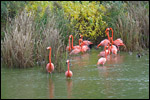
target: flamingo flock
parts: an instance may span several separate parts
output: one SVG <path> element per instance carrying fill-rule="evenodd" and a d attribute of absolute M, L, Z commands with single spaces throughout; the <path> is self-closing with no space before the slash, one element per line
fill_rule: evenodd
<path fill-rule="evenodd" d="M 105 32 L 108 38 L 109 39 L 105 39 L 100 42 L 97 46 L 98 49 L 100 45 L 101 46 L 104 46 L 104 51 L 101 51 L 98 55 L 98 56 L 102 57 L 98 59 L 97 65 L 100 66 L 98 65 L 103 65 L 104 67 L 104 63 L 105 64 L 107 60 L 107 56 L 111 54 L 112 53 L 113 55 L 117 55 L 118 49 L 119 51 L 119 46 L 124 46 L 126 49 L 126 47 L 122 40 L 120 39 L 122 38 L 119 38 L 113 41 L 113 29 L 111 28 L 107 28 Z M 70 56 L 72 55 L 76 55 L 80 53 L 84 53 L 90 50 L 89 45 L 93 44 L 92 42 L 87 40 L 83 40 L 83 35 L 80 34 L 79 44 L 74 46 L 73 43 L 73 35 L 70 35 L 68 41 L 69 39 L 69 46 L 66 47 L 66 51 L 68 52 Z M 51 47 L 47 47 L 48 50 L 50 50 L 49 55 L 49 62 L 46 67 L 46 69 L 48 73 L 52 73 L 54 70 L 54 65 L 51 61 Z M 71 78 L 73 76 L 73 72 L 70 69 L 69 65 L 70 61 L 68 60 L 67 59 L 68 69 L 65 73 L 66 78 Z M 112 37 L 109 36 L 109 31 L 112 31 L 112 35 L 111 35 Z M 70 39 L 72 39 L 72 41 L 70 44 Z"/>

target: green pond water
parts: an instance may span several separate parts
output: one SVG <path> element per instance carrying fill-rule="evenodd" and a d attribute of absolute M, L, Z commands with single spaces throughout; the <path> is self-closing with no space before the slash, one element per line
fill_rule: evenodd
<path fill-rule="evenodd" d="M 116 57 L 112 56 L 108 56 L 107 61 L 103 67 L 96 65 L 99 58 L 97 55 L 101 50 L 92 49 L 89 53 L 82 54 L 78 56 L 69 57 L 71 65 L 70 64 L 70 69 L 73 73 L 73 77 L 70 79 L 66 79 L 65 73 L 53 73 L 52 76 L 48 74 L 41 68 L 37 67 L 25 69 L 9 69 L 1 66 L 1 98 L 4 99 L 20 99 L 18 98 L 25 99 L 29 98 L 34 99 L 47 99 L 51 98 L 58 99 L 74 98 L 81 99 L 123 99 L 127 98 L 136 99 L 149 99 L 149 54 L 145 55 L 138 59 L 136 56 L 137 53 L 135 52 L 131 55 L 128 54 L 128 52 L 120 52 Z M 67 64 L 66 69 L 67 71 Z"/>

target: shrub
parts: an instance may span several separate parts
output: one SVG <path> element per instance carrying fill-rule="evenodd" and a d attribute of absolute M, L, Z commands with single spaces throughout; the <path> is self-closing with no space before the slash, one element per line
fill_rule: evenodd
<path fill-rule="evenodd" d="M 59 2 L 62 6 L 63 7 L 66 18 L 70 20 L 70 24 L 73 25 L 74 25 L 74 30 L 76 30 L 78 34 L 80 33 L 84 36 L 92 40 L 97 40 L 95 39 L 99 36 L 103 36 L 105 34 L 104 32 L 106 28 L 106 23 L 107 22 L 103 21 L 102 16 L 103 16 L 105 11 L 106 11 L 105 7 L 102 5 L 98 6 L 100 5 L 96 2 L 83 1 L 81 2 L 75 1 L 77 2 L 71 2 L 73 1 L 68 2 L 62 1 L 64 2 Z"/>
<path fill-rule="evenodd" d="M 9 24 L 9 18 L 13 18 L 24 9 L 24 6 L 29 2 L 27 1 L 20 1 L 22 2 L 18 1 L 2 1 L 1 4 L 1 29 L 2 27 L 1 34 L 1 39 L 5 38 L 4 37 L 4 32 L 2 31 L 6 30 L 7 24 Z"/>

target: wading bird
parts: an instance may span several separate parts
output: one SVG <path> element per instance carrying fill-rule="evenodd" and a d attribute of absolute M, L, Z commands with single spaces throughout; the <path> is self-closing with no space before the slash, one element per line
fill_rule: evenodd
<path fill-rule="evenodd" d="M 103 51 L 101 51 L 98 55 L 98 56 L 105 57 L 105 50 Z M 106 55 L 109 55 L 110 54 L 110 50 L 111 48 L 108 43 L 108 49 L 106 51 Z"/>
<path fill-rule="evenodd" d="M 105 32 L 108 38 L 109 39 L 105 39 L 100 42 L 97 47 L 98 48 L 100 46 L 104 46 L 104 47 L 108 45 L 109 43 L 110 45 L 110 42 L 109 31 L 108 32 L 109 28 L 107 28 Z"/>
<path fill-rule="evenodd" d="M 69 55 L 74 55 L 79 53 L 83 50 L 82 49 L 81 45 L 82 39 L 79 39 L 79 48 L 75 48 L 71 51 Z"/>
<path fill-rule="evenodd" d="M 50 50 L 49 55 L 49 62 L 46 66 L 46 68 L 47 72 L 52 73 L 50 72 L 54 71 L 54 65 L 55 64 L 51 63 L 51 47 L 47 47 L 48 50 Z"/>
<path fill-rule="evenodd" d="M 82 44 L 83 45 L 87 45 L 88 46 L 94 43 L 90 42 L 92 41 L 84 40 L 83 39 L 83 35 L 80 34 L 80 39 L 82 39 L 83 41 Z"/>
<path fill-rule="evenodd" d="M 69 38 L 69 46 L 66 47 L 66 50 L 70 52 L 71 50 L 70 40 L 70 36 Z"/>
<path fill-rule="evenodd" d="M 102 57 L 98 60 L 97 65 L 103 65 L 103 67 L 106 62 L 107 56 L 106 50 L 106 47 L 109 47 L 107 46 L 104 47 L 105 51 L 105 57 Z"/>
<path fill-rule="evenodd" d="M 111 45 L 111 50 L 113 54 L 117 55 L 117 51 L 118 51 L 116 46 L 115 45 Z"/>
<path fill-rule="evenodd" d="M 70 35 L 69 38 L 72 38 L 72 47 L 71 45 L 72 49 L 76 49 L 77 47 L 77 49 L 81 48 L 79 45 L 73 46 L 73 35 Z M 80 43 L 79 42 L 79 44 L 80 44 Z"/>
<path fill-rule="evenodd" d="M 124 46 L 126 50 L 126 47 L 122 40 L 120 38 L 116 39 L 114 42 L 112 38 L 112 44 L 116 45 L 117 46 L 117 50 L 119 50 L 119 46 Z"/>
<path fill-rule="evenodd" d="M 67 59 L 68 69 L 65 73 L 65 75 L 67 78 L 71 78 L 73 75 L 72 71 L 69 70 L 69 59 L 68 61 Z"/>
<path fill-rule="evenodd" d="M 126 50 L 126 47 L 122 40 L 120 39 L 122 38 L 119 38 L 113 41 L 113 29 L 111 28 L 107 29 L 112 31 L 112 37 L 109 37 L 112 42 L 112 44 L 113 44 L 117 46 L 117 50 L 119 50 L 119 46 L 124 46 Z"/>

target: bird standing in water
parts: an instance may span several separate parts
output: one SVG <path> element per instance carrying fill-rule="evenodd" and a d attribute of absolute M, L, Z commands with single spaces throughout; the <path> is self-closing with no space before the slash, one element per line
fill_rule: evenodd
<path fill-rule="evenodd" d="M 68 69 L 65 73 L 65 75 L 67 78 L 71 78 L 73 75 L 72 71 L 70 71 L 69 66 L 69 60 L 67 60 L 68 68 Z"/>
<path fill-rule="evenodd" d="M 54 72 L 54 65 L 55 64 L 51 63 L 51 47 L 47 47 L 48 50 L 50 50 L 49 55 L 49 62 L 46 66 L 46 68 L 47 72 L 52 73 L 53 70 Z"/>
<path fill-rule="evenodd" d="M 66 47 L 66 50 L 70 52 L 71 50 L 70 38 L 70 35 L 69 37 L 69 46 Z"/>
<path fill-rule="evenodd" d="M 107 58 L 106 47 L 107 47 L 109 46 L 105 46 L 104 50 L 105 48 L 105 57 L 102 57 L 98 60 L 97 65 L 101 65 L 100 64 L 104 66 L 104 65 L 106 62 Z"/>

